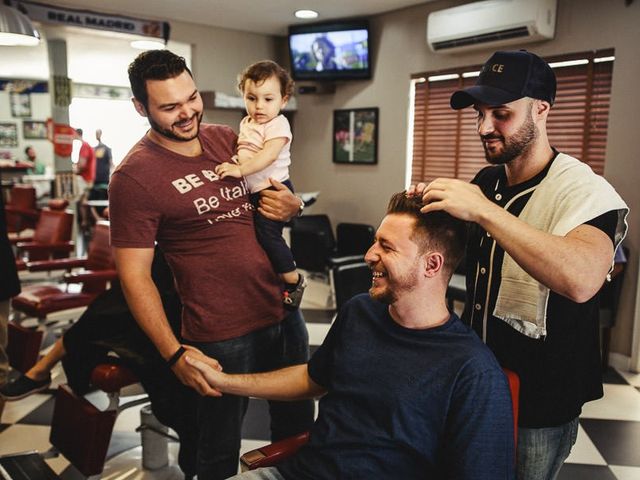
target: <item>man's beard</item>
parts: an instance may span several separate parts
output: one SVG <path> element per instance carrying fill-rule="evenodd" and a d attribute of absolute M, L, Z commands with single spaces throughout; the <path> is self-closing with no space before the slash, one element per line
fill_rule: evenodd
<path fill-rule="evenodd" d="M 500 165 L 508 163 L 529 150 L 533 144 L 537 136 L 537 130 L 530 113 L 529 115 L 517 132 L 507 139 L 497 134 L 492 134 L 481 136 L 485 153 L 486 160 L 493 165 Z M 489 139 L 501 139 L 503 146 L 502 152 L 497 153 L 491 153 L 483 141 Z"/>
<path fill-rule="evenodd" d="M 389 281 L 389 277 L 385 277 L 387 280 L 387 286 L 382 291 L 374 292 L 373 286 L 369 291 L 371 298 L 385 304 L 392 305 L 398 300 L 401 294 L 410 292 L 415 289 L 418 283 L 418 275 L 412 272 L 407 274 L 396 280 Z"/>
<path fill-rule="evenodd" d="M 195 132 L 191 135 L 187 136 L 177 135 L 173 130 L 164 128 L 156 122 L 150 114 L 147 115 L 147 118 L 152 129 L 158 133 L 172 140 L 183 142 L 190 141 L 197 137 L 199 131 L 199 127 L 203 116 L 203 112 L 200 112 L 200 114 L 195 113 L 192 118 L 196 119 L 197 124 Z M 175 122 L 172 127 L 178 123 L 181 122 Z"/>

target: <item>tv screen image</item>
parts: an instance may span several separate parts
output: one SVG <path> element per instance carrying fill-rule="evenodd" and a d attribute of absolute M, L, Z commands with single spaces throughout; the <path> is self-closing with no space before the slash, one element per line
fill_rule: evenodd
<path fill-rule="evenodd" d="M 313 28 L 306 32 L 292 29 L 289 38 L 289 45 L 294 79 L 323 80 L 334 80 L 344 78 L 370 78 L 369 41 L 367 27 L 349 27 L 335 30 L 330 28 L 325 29 Z"/>

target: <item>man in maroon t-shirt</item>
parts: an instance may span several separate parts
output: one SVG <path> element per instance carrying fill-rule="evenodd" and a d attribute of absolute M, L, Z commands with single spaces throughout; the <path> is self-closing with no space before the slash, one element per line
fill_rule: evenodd
<path fill-rule="evenodd" d="M 136 110 L 150 122 L 151 129 L 132 149 L 111 177 L 110 194 L 111 239 L 124 292 L 134 316 L 181 381 L 199 391 L 197 473 L 199 478 L 223 479 L 237 472 L 240 428 L 247 401 L 238 397 L 221 396 L 206 383 L 200 372 L 186 363 L 183 354 L 188 349 L 193 356 L 207 355 L 223 362 L 227 371 L 244 372 L 272 369 L 274 365 L 291 365 L 307 362 L 308 340 L 304 323 L 298 311 L 286 318 L 280 299 L 281 285 L 268 259 L 255 238 L 252 207 L 244 179 L 220 178 L 214 173 L 215 166 L 229 161 L 236 151 L 236 136 L 229 127 L 218 125 L 201 125 L 203 102 L 183 59 L 166 50 L 143 52 L 128 68 Z M 155 241 L 162 249 L 175 277 L 177 290 L 183 303 L 182 344 L 171 331 L 150 273 Z M 313 406 L 307 402 L 294 405 L 272 404 L 272 437 L 280 438 L 309 428 L 313 421 Z M 300 209 L 300 200 L 281 184 L 274 182 L 275 190 L 268 190 L 259 208 L 266 217 L 281 220 L 292 217 Z"/>

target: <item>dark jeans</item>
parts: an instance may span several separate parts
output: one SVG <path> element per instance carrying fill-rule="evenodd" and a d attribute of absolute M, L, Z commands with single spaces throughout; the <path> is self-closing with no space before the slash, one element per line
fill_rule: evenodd
<path fill-rule="evenodd" d="M 212 343 L 194 343 L 195 346 L 209 356 L 218 360 L 226 373 L 264 372 L 307 362 L 309 354 L 308 343 L 308 335 L 304 321 L 299 311 L 294 311 L 279 324 L 256 331 L 238 338 Z M 199 438 L 198 443 L 197 474 L 199 479 L 208 480 L 225 479 L 237 473 L 241 434 L 241 425 L 248 406 L 248 398 L 231 395 L 224 395 L 218 398 L 206 397 L 199 397 L 198 412 Z M 271 419 L 271 436 L 273 441 L 288 437 L 310 429 L 313 423 L 314 404 L 312 400 L 292 402 L 269 402 Z"/>
<path fill-rule="evenodd" d="M 296 267 L 292 254 L 282 235 L 283 229 L 286 223 L 268 219 L 261 215 L 257 210 L 258 202 L 260 197 L 260 193 L 252 193 L 249 199 L 256 209 L 254 217 L 256 236 L 260 244 L 267 255 L 275 271 L 280 274 L 295 271 Z M 288 180 L 281 182 L 293 192 L 294 191 L 292 183 Z"/>

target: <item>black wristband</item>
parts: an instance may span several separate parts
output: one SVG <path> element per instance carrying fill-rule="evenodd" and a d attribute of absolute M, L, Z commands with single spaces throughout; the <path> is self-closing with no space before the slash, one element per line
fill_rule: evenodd
<path fill-rule="evenodd" d="M 186 348 L 185 350 L 184 346 L 180 346 L 178 350 L 167 360 L 167 366 L 170 368 L 179 360 L 184 353 L 186 353 Z"/>

